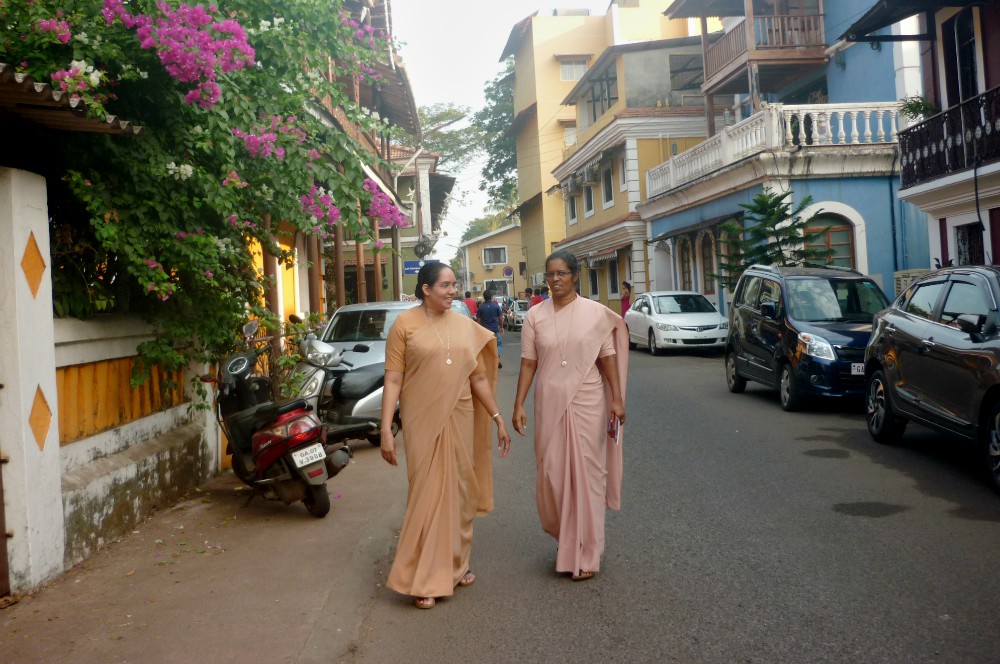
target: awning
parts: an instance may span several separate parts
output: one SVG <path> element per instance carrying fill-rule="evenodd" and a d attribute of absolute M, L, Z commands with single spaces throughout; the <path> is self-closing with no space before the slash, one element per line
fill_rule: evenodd
<path fill-rule="evenodd" d="M 598 253 L 585 257 L 590 268 L 601 263 L 617 260 L 618 252 L 624 249 L 631 248 L 631 243 L 627 243 L 606 250 L 602 250 Z"/>
<path fill-rule="evenodd" d="M 534 103 L 523 109 L 517 114 L 512 122 L 504 132 L 505 137 L 515 136 L 516 137 L 527 122 L 537 115 L 537 103 Z"/>
<path fill-rule="evenodd" d="M 962 8 L 975 4 L 980 4 L 980 0 L 880 0 L 865 13 L 865 14 L 851 25 L 839 39 L 850 41 L 863 37 L 881 29 L 920 13 L 933 12 L 946 7 Z"/>

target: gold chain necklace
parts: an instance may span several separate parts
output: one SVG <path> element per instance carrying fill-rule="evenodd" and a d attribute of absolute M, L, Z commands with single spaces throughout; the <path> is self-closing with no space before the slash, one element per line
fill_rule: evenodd
<path fill-rule="evenodd" d="M 429 325 L 435 333 L 442 348 L 446 350 L 446 355 L 447 357 L 446 362 L 447 366 L 452 364 L 452 360 L 450 356 L 450 329 L 447 316 L 448 312 L 446 312 L 441 316 L 445 317 L 445 324 L 447 339 L 447 346 L 446 346 L 439 333 L 429 316 L 426 306 L 424 306 L 424 312 Z"/>
<path fill-rule="evenodd" d="M 553 302 L 553 326 L 555 330 L 556 338 L 556 346 L 561 358 L 561 366 L 565 368 L 568 364 L 566 357 L 565 351 L 560 342 L 562 341 L 558 331 L 558 327 L 556 321 L 556 312 Z M 570 318 L 570 324 L 569 329 L 573 330 L 573 318 L 575 314 L 575 306 L 574 306 L 579 295 L 577 295 L 569 305 L 565 305 L 571 309 Z"/>

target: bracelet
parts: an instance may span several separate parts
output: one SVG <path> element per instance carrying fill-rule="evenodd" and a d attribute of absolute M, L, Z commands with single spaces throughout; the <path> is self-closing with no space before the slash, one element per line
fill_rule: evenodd
<path fill-rule="evenodd" d="M 498 412 L 492 415 L 491 414 L 491 419 L 496 420 L 499 416 L 500 418 L 500 413 L 498 410 Z"/>

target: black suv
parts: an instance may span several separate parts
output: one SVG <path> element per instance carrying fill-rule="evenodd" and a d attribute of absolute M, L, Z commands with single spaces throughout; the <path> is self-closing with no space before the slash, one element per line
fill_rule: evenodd
<path fill-rule="evenodd" d="M 906 289 L 887 310 L 876 316 L 873 333 L 866 352 L 866 408 L 869 433 L 878 442 L 894 442 L 900 438 L 909 419 L 972 442 L 982 450 L 984 464 L 995 487 L 1000 488 L 1000 441 L 997 436 L 1000 416 L 1000 330 L 998 316 L 1000 297 L 1000 268 L 963 266 L 945 269 L 925 275 Z"/>
<path fill-rule="evenodd" d="M 748 379 L 779 388 L 781 406 L 787 411 L 799 409 L 804 398 L 816 396 L 833 397 L 864 395 L 864 356 L 866 344 L 870 336 L 873 316 L 889 304 L 876 282 L 854 270 L 835 267 L 777 267 L 754 265 L 745 271 L 738 282 L 729 314 L 730 324 L 724 352 L 727 382 L 730 392 L 743 392 Z"/>

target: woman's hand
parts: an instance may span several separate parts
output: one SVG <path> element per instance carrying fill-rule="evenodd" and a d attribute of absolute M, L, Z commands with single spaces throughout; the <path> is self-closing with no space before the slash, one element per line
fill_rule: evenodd
<path fill-rule="evenodd" d="M 497 429 L 499 456 L 502 458 L 506 456 L 510 448 L 511 438 L 502 419 L 498 417 L 496 421 L 497 423 Z"/>
<path fill-rule="evenodd" d="M 383 427 L 381 433 L 381 440 L 380 447 L 382 457 L 390 464 L 394 466 L 398 465 L 396 450 L 395 438 L 392 433 L 391 427 Z"/>
<path fill-rule="evenodd" d="M 524 407 L 520 404 L 515 404 L 512 416 L 512 425 L 519 435 L 524 436 L 526 432 L 526 425 L 527 419 Z"/>
<path fill-rule="evenodd" d="M 624 404 L 619 398 L 613 401 L 609 410 L 609 420 L 617 420 L 620 427 L 625 421 L 625 409 Z"/>

